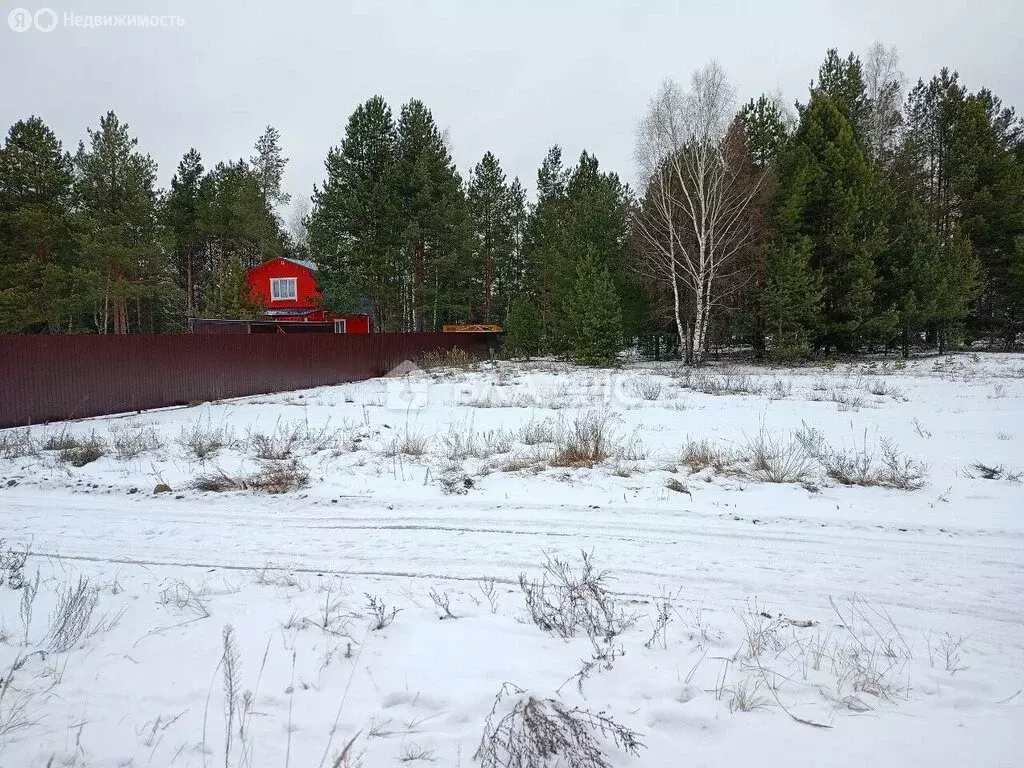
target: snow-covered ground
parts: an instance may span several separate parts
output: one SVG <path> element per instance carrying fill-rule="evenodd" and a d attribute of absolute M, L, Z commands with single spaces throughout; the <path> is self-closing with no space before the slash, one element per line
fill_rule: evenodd
<path fill-rule="evenodd" d="M 397 378 L 0 433 L 0 710 L 0 766 L 110 766 L 545 765 L 507 759 L 498 741 L 529 741 L 521 714 L 602 712 L 639 739 L 635 754 L 600 741 L 611 766 L 962 766 L 1024 765 L 1024 486 L 1013 474 L 1024 470 L 1024 356 L 966 355 L 794 369 L 715 367 L 691 374 L 669 363 L 598 372 L 551 363 L 482 365 L 471 371 L 438 370 Z M 553 557 L 581 576 L 583 552 L 606 574 L 582 600 L 560 588 L 543 566 Z M 561 756 L 546 765 L 602 765 Z M 537 601 L 564 603 L 555 617 Z"/>

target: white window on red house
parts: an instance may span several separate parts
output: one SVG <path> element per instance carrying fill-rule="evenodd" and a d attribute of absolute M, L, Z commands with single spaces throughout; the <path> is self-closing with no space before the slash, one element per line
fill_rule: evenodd
<path fill-rule="evenodd" d="M 271 300 L 276 301 L 297 300 L 297 278 L 276 278 L 271 280 Z"/>

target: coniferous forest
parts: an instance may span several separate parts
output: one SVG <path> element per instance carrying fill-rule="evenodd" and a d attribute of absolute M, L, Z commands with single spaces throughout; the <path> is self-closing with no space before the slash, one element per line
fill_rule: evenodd
<path fill-rule="evenodd" d="M 338 312 L 371 312 L 378 331 L 432 331 L 449 322 L 499 323 L 505 328 L 504 349 L 519 356 L 563 355 L 587 364 L 610 364 L 624 347 L 698 363 L 719 349 L 746 349 L 771 360 L 870 351 L 948 350 L 973 342 L 1004 350 L 1024 343 L 1024 122 L 984 86 L 970 87 L 950 68 L 912 82 L 901 72 L 896 50 L 876 44 L 861 56 L 829 50 L 804 97 L 792 106 L 776 95 L 738 95 L 719 64 L 709 63 L 685 82 L 663 82 L 637 120 L 634 168 L 610 170 L 588 151 L 571 158 L 552 145 L 529 186 L 503 172 L 499 158 L 488 151 L 465 176 L 455 169 L 448 140 L 428 106 L 415 99 L 395 108 L 376 95 L 354 109 L 310 196 L 290 209 L 281 185 L 287 163 L 280 133 L 270 126 L 239 159 L 207 159 L 195 147 L 184 152 L 167 190 L 157 188 L 157 167 L 114 111 L 101 117 L 72 152 L 38 116 L 11 125 L 0 153 L 0 333 L 180 333 L 190 316 L 245 318 L 262 311 L 246 297 L 245 270 L 279 255 L 315 261 L 326 305 Z M 620 175 L 642 179 L 634 189 Z"/>

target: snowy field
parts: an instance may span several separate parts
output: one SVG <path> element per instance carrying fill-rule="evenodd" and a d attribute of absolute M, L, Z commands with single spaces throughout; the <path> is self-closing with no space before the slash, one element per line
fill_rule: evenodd
<path fill-rule="evenodd" d="M 788 369 L 710 366 L 696 373 L 668 363 L 597 372 L 554 363 L 494 364 L 130 415 L 0 432 L 0 752 L 0 766 L 133 766 L 591 766 L 1024 766 L 1024 482 L 1024 355 L 960 355 Z"/>

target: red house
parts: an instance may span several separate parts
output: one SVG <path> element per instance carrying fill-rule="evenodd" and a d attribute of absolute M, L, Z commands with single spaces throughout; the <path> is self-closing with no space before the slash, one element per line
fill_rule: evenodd
<path fill-rule="evenodd" d="M 288 322 L 332 323 L 338 331 L 349 333 L 370 333 L 370 319 L 368 315 L 338 315 L 325 308 L 315 277 L 316 266 L 313 262 L 280 257 L 251 268 L 247 274 L 248 289 L 251 298 L 264 307 L 267 318 L 283 323 Z"/>

